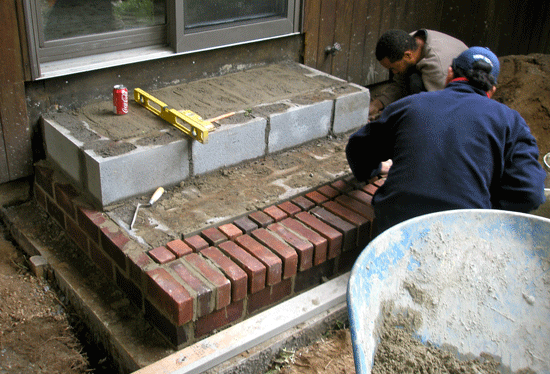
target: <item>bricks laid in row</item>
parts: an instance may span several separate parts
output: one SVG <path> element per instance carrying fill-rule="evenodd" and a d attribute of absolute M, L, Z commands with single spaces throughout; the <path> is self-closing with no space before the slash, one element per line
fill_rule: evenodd
<path fill-rule="evenodd" d="M 115 282 L 174 346 L 181 347 L 213 331 L 243 319 L 256 312 L 320 282 L 322 277 L 331 277 L 341 271 L 350 269 L 358 253 L 370 240 L 374 213 L 371 204 L 373 194 L 383 182 L 357 187 L 345 180 L 339 180 L 289 200 L 270 206 L 216 227 L 209 227 L 196 234 L 173 240 L 157 248 L 145 250 L 102 213 L 87 206 L 70 184 L 59 182 L 51 169 L 37 165 L 35 184 L 35 199 L 66 232 L 69 236 L 103 273 Z"/>

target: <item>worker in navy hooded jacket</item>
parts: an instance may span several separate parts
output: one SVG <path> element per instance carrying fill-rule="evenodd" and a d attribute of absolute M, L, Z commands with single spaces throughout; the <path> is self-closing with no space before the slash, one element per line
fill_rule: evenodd
<path fill-rule="evenodd" d="M 524 119 L 515 111 L 491 98 L 495 90 L 500 67 L 498 59 L 489 49 L 482 47 L 471 47 L 454 59 L 449 69 L 445 88 L 439 91 L 418 93 L 393 102 L 383 111 L 379 119 L 369 123 L 350 136 L 346 149 L 347 160 L 357 181 L 367 181 L 384 171 L 388 172 L 386 180 L 373 197 L 378 233 L 398 223 L 419 215 L 451 209 L 500 209 L 528 213 L 544 202 L 544 181 L 546 174 L 538 160 L 538 147 Z"/>

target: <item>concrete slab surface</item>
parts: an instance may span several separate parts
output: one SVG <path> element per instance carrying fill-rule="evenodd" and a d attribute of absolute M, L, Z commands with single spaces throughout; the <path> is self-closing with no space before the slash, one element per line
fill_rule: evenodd
<path fill-rule="evenodd" d="M 103 207 L 155 190 L 159 185 L 173 186 L 192 177 L 284 150 L 333 134 L 340 134 L 362 126 L 368 119 L 369 90 L 297 63 L 291 62 L 274 64 L 212 78 L 179 84 L 146 93 L 154 99 L 146 103 L 159 113 L 165 108 L 187 113 L 191 111 L 203 119 L 214 118 L 231 112 L 235 115 L 211 122 L 205 142 L 196 141 L 179 130 L 183 127 L 190 131 L 191 126 L 180 120 L 176 127 L 133 100 L 133 92 L 129 92 L 129 114 L 114 115 L 111 101 L 95 103 L 68 112 L 64 111 L 44 114 L 42 120 L 47 155 L 83 190 L 89 192 L 96 205 Z"/>

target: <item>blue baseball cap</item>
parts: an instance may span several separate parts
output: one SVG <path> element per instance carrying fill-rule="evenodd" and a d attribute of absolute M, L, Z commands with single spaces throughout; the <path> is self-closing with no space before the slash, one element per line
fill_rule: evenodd
<path fill-rule="evenodd" d="M 500 65 L 499 61 L 497 57 L 489 48 L 485 47 L 474 46 L 461 53 L 460 55 L 453 60 L 453 67 L 457 67 L 461 69 L 466 72 L 472 69 L 475 62 L 478 61 L 483 61 L 489 64 L 492 68 L 490 73 L 494 78 L 496 83 L 499 73 L 500 69 Z"/>

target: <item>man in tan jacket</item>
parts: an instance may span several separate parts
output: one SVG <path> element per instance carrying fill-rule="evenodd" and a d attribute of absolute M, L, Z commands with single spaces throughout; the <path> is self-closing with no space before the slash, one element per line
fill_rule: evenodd
<path fill-rule="evenodd" d="M 393 77 L 392 82 L 370 103 L 369 114 L 371 118 L 376 118 L 387 105 L 403 97 L 419 92 L 440 90 L 444 88 L 448 69 L 453 59 L 468 48 L 462 41 L 441 32 L 422 29 L 409 34 L 402 30 L 390 30 L 385 32 L 377 42 L 376 51 L 376 58 L 384 68 L 388 69 Z"/>

